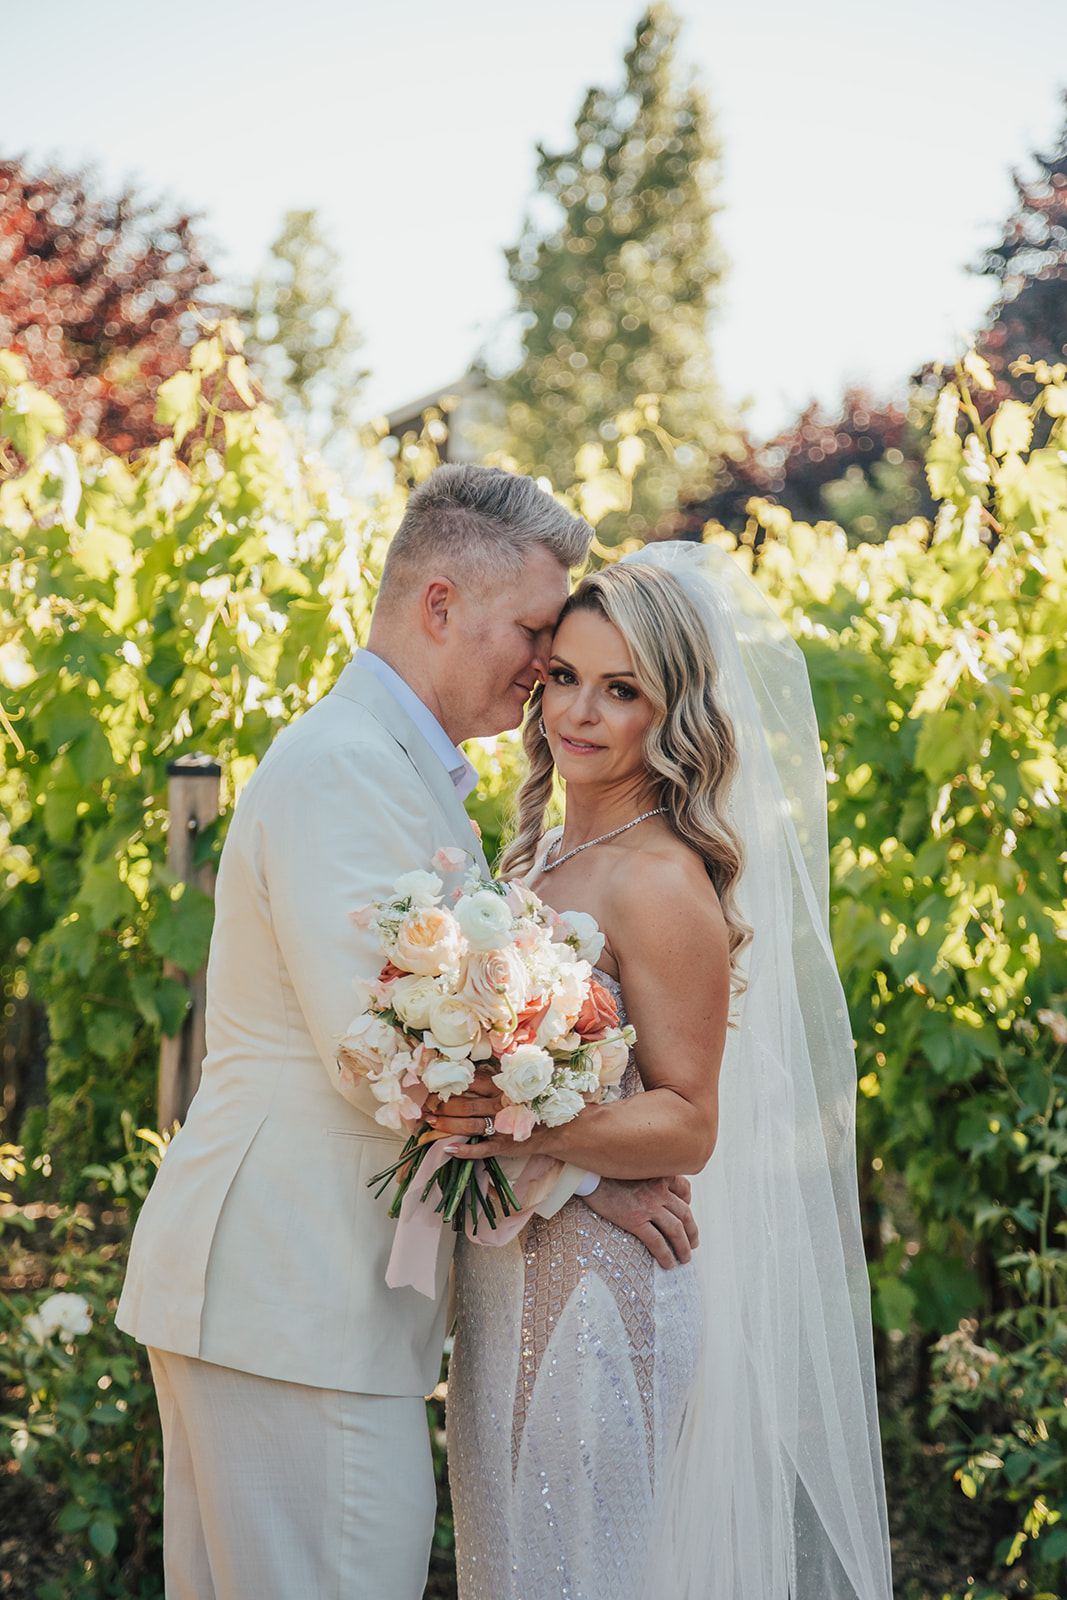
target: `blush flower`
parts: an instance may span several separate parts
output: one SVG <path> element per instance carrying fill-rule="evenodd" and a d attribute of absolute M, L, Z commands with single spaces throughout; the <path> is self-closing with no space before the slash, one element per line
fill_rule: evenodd
<path fill-rule="evenodd" d="M 371 1013 L 363 1013 L 350 1024 L 338 1046 L 338 1066 L 344 1076 L 350 1080 L 376 1075 L 385 1069 L 404 1044 L 402 1037 L 392 1026 Z"/>
<path fill-rule="evenodd" d="M 517 1141 L 523 1141 L 529 1138 L 538 1120 L 536 1112 L 527 1106 L 507 1105 L 494 1118 L 494 1132 L 505 1136 L 509 1135 Z"/>
<path fill-rule="evenodd" d="M 497 950 L 473 950 L 467 956 L 461 969 L 457 998 L 463 1000 L 479 1017 L 488 1028 L 515 1026 L 526 1000 L 527 976 L 520 957 L 512 946 Z"/>
<path fill-rule="evenodd" d="M 432 859 L 431 864 L 435 871 L 440 871 L 452 873 L 463 870 L 470 853 L 454 847 L 446 847 L 439 848 Z"/>

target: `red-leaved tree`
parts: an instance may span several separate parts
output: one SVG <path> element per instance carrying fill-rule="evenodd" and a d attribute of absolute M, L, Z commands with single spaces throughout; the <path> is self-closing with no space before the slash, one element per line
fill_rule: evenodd
<path fill-rule="evenodd" d="M 126 454 L 156 442 L 163 434 L 153 420 L 159 384 L 185 365 L 197 329 L 191 303 L 212 314 L 204 294 L 214 280 L 188 214 L 171 216 L 127 190 L 116 198 L 95 194 L 87 174 L 31 173 L 20 159 L 0 159 L 0 348 L 14 348 L 26 362 L 32 381 L 60 400 L 74 431 L 94 435 L 110 448 Z"/>

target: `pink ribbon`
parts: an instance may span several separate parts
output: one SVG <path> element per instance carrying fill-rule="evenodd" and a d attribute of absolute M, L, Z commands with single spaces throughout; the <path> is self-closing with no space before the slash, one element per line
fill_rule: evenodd
<path fill-rule="evenodd" d="M 386 1274 L 386 1285 L 391 1288 L 410 1286 L 431 1299 L 436 1299 L 436 1265 L 443 1219 L 434 1209 L 434 1203 L 422 1203 L 420 1197 L 429 1182 L 454 1154 L 456 1141 L 444 1139 L 437 1141 L 422 1162 L 403 1199 Z"/>
<path fill-rule="evenodd" d="M 387 1287 L 394 1288 L 409 1286 L 429 1298 L 436 1299 L 436 1268 L 444 1217 L 434 1209 L 436 1188 L 424 1204 L 420 1197 L 434 1176 L 450 1159 L 469 1148 L 469 1142 L 457 1139 L 438 1140 L 424 1159 L 403 1200 L 386 1273 Z M 471 1234 L 469 1219 L 466 1236 L 481 1245 L 503 1245 L 515 1238 L 533 1214 L 533 1207 L 499 1218 L 495 1228 L 490 1228 L 483 1215 L 477 1234 Z M 514 1189 L 519 1198 L 556 1163 L 550 1156 L 532 1156 L 526 1164 Z M 488 1183 L 484 1166 L 476 1166 L 474 1178 L 485 1193 Z"/>

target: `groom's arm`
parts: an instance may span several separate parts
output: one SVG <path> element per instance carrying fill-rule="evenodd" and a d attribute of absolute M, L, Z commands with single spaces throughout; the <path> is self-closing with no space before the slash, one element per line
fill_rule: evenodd
<path fill-rule="evenodd" d="M 384 960 L 375 934 L 353 922 L 351 914 L 378 897 L 387 897 L 398 874 L 416 867 L 429 868 L 433 845 L 431 811 L 414 770 L 379 741 L 360 738 L 307 752 L 294 745 L 270 775 L 270 791 L 260 796 L 258 866 L 266 890 L 277 947 L 312 1040 L 335 1089 L 369 1117 L 380 1108 L 364 1080 L 351 1085 L 339 1076 L 335 1064 L 339 1040 L 359 1009 L 352 980 L 375 978 Z"/>
<path fill-rule="evenodd" d="M 597 1214 L 640 1239 L 661 1267 L 668 1268 L 688 1262 L 699 1241 L 697 1226 L 689 1205 L 691 1186 L 689 1179 L 681 1175 L 671 1178 L 632 1180 L 602 1179 L 594 1192 L 585 1198 L 585 1204 Z"/>
<path fill-rule="evenodd" d="M 670 1178 L 623 1180 L 600 1178 L 595 1187 L 581 1195 L 589 1209 L 641 1240 L 662 1268 L 687 1263 L 699 1241 L 697 1226 L 689 1205 L 691 1186 L 687 1177 L 681 1175 Z M 489 1074 L 483 1071 L 464 1095 L 432 1107 L 435 1127 L 455 1137 L 481 1136 L 486 1115 L 492 1115 L 500 1104 Z M 539 1215 L 551 1217 L 575 1194 L 585 1190 L 589 1173 L 569 1163 L 563 1165 L 551 1191 L 534 1208 Z M 521 1146 L 514 1146 L 514 1154 L 521 1154 Z"/>

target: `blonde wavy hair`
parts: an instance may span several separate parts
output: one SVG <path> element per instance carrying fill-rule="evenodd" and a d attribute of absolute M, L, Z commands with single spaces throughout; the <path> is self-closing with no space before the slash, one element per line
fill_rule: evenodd
<path fill-rule="evenodd" d="M 737 993 L 743 986 L 737 961 L 752 932 L 737 910 L 736 886 L 744 865 L 742 843 L 728 816 L 728 797 L 738 759 L 732 723 L 719 708 L 715 695 L 716 666 L 707 630 L 700 614 L 672 573 L 651 566 L 618 564 L 587 575 L 570 596 L 558 620 L 580 609 L 599 613 L 618 629 L 629 649 L 638 686 L 652 705 L 653 715 L 645 734 L 643 752 L 655 805 L 663 807 L 670 828 L 701 856 L 716 892 L 727 924 L 732 978 Z M 553 788 L 554 765 L 548 743 L 539 729 L 543 688 L 539 683 L 529 703 L 522 737 L 530 769 L 516 799 L 514 835 L 499 864 L 504 876 L 513 876 L 533 866 Z"/>

